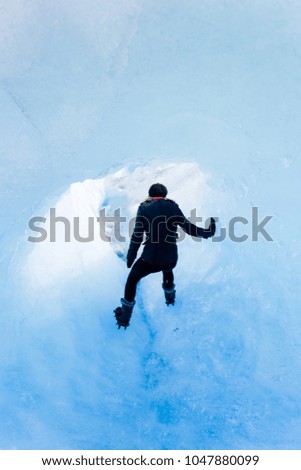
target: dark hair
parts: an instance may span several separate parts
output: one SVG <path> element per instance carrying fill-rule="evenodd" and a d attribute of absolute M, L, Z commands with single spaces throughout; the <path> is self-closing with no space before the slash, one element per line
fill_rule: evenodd
<path fill-rule="evenodd" d="M 168 192 L 166 187 L 162 184 L 158 183 L 154 183 L 149 189 L 149 196 L 152 197 L 166 197 L 167 193 Z"/>

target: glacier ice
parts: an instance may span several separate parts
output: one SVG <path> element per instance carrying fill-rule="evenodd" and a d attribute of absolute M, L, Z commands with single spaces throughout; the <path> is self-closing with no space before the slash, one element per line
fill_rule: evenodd
<path fill-rule="evenodd" d="M 101 448 L 105 449 L 174 448 L 270 448 L 298 446 L 300 373 L 298 374 L 300 348 L 298 341 L 300 322 L 295 310 L 295 295 L 286 284 L 281 293 L 273 294 L 279 287 L 273 278 L 274 271 L 282 268 L 276 243 L 235 243 L 228 239 L 219 243 L 204 240 L 200 243 L 187 237 L 179 243 L 180 258 L 175 273 L 178 300 L 174 308 L 167 308 L 164 303 L 160 273 L 141 280 L 131 326 L 126 332 L 117 330 L 112 313 L 122 295 L 127 272 L 126 266 L 119 254 L 125 250 L 129 239 L 127 223 L 122 229 L 127 242 L 104 242 L 96 232 L 93 242 L 64 241 L 64 225 L 58 222 L 57 242 L 26 243 L 19 248 L 14 275 L 18 291 L 14 302 L 15 318 L 6 317 L 7 346 L 1 364 L 3 413 L 6 431 L 0 434 L 1 446 L 5 448 Z M 249 208 L 236 202 L 229 188 L 228 195 L 211 186 L 211 176 L 201 170 L 197 163 L 154 161 L 113 170 L 103 177 L 75 183 L 50 203 L 58 215 L 69 219 L 95 217 L 103 206 L 110 215 L 119 207 L 127 219 L 134 216 L 139 202 L 146 196 L 147 189 L 152 182 L 159 180 L 168 185 L 170 198 L 175 198 L 186 214 L 194 207 L 201 216 L 219 215 L 220 225 L 226 222 L 229 205 L 236 204 L 247 214 Z M 41 214 L 49 221 L 49 210 Z M 264 255 L 266 264 L 259 266 Z"/>
<path fill-rule="evenodd" d="M 1 7 L 0 30 L 1 171 L 0 284 L 0 404 L 1 410 L 0 447 L 4 449 L 58 449 L 245 448 L 300 449 L 301 423 L 300 268 L 301 264 L 300 231 L 300 33 L 298 2 L 246 2 L 238 8 L 236 2 L 190 0 L 188 9 L 180 0 L 172 3 L 134 0 L 111 2 L 90 0 L 66 2 L 12 0 Z M 117 207 L 131 219 L 153 180 L 163 180 L 187 216 L 194 207 L 201 216 L 218 215 L 221 228 L 235 215 L 250 219 L 252 207 L 259 208 L 259 217 L 274 216 L 268 226 L 274 241 L 234 243 L 227 237 L 222 243 L 197 242 L 187 237 L 179 244 L 180 258 L 176 269 L 177 303 L 173 309 L 164 306 L 159 273 L 141 281 L 131 327 L 125 332 L 116 330 L 112 312 L 121 297 L 128 270 L 122 258 L 128 243 L 104 243 L 97 237 L 92 243 L 62 242 L 63 225 L 59 222 L 57 242 L 30 243 L 28 221 L 33 217 L 47 217 L 52 207 L 58 215 L 94 219 L 102 207 L 112 215 Z M 128 237 L 127 226 L 122 225 L 123 234 Z"/>

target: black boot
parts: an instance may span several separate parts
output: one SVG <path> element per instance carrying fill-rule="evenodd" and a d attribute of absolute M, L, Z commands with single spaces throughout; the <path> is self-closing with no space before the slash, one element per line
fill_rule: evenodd
<path fill-rule="evenodd" d="M 135 303 L 135 301 L 131 302 L 129 302 L 126 300 L 122 298 L 121 301 L 122 306 L 121 307 L 117 307 L 114 311 L 116 320 L 117 320 L 118 330 L 122 326 L 125 330 L 129 325 L 129 323 L 131 316 Z"/>
<path fill-rule="evenodd" d="M 173 284 L 172 288 L 168 289 L 162 283 L 163 291 L 164 289 L 165 298 L 166 302 L 165 302 L 167 306 L 172 305 L 174 305 L 175 301 L 175 295 L 176 293 L 175 289 L 175 285 Z"/>

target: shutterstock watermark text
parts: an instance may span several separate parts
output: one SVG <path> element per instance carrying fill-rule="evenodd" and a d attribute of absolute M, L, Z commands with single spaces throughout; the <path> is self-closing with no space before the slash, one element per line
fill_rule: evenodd
<path fill-rule="evenodd" d="M 155 238 L 150 242 L 157 243 L 163 242 L 170 243 L 175 243 L 175 232 L 177 242 L 183 241 L 187 234 L 180 228 L 176 231 L 176 227 L 179 223 L 179 218 L 164 216 L 155 217 L 152 221 L 145 219 L 128 218 L 122 215 L 119 208 L 115 210 L 113 215 L 108 215 L 105 208 L 101 209 L 97 217 L 90 216 L 85 218 L 76 216 L 70 218 L 57 214 L 56 208 L 50 208 L 49 218 L 38 216 L 31 218 L 28 223 L 28 229 L 34 233 L 28 236 L 28 241 L 34 243 L 40 243 L 47 240 L 53 243 L 58 241 L 68 243 L 75 241 L 79 243 L 88 243 L 99 239 L 105 242 L 128 242 L 135 228 L 139 222 L 141 233 L 147 228 L 147 233 Z M 214 217 L 217 224 L 216 234 L 211 238 L 212 243 L 222 242 L 227 238 L 236 243 L 249 241 L 256 242 L 263 240 L 270 242 L 274 240 L 266 228 L 273 216 L 269 215 L 259 219 L 259 207 L 252 207 L 250 217 L 237 216 L 233 217 L 223 226 L 219 221 L 219 217 Z M 210 219 L 204 219 L 197 215 L 197 210 L 193 209 L 187 218 L 190 223 L 207 228 L 210 224 Z M 166 224 L 169 232 L 165 239 L 161 240 L 158 234 L 160 224 Z M 201 238 L 192 237 L 196 241 L 201 241 Z"/>

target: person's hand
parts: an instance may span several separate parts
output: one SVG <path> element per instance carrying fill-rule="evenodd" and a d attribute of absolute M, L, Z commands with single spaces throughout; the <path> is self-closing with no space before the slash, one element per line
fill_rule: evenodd
<path fill-rule="evenodd" d="M 212 236 L 214 236 L 216 229 L 216 223 L 215 219 L 211 217 L 210 229 L 211 235 Z"/>
<path fill-rule="evenodd" d="M 131 268 L 132 264 L 133 265 L 135 258 L 129 257 L 127 259 L 127 267 L 130 268 Z"/>

